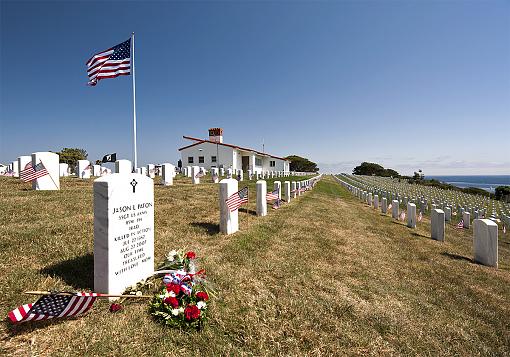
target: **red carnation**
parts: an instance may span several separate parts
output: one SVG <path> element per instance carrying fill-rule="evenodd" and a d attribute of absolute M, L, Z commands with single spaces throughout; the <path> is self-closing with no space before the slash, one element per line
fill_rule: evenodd
<path fill-rule="evenodd" d="M 206 301 L 210 298 L 209 297 L 207 293 L 207 292 L 200 291 L 196 293 L 196 296 L 198 300 Z"/>
<path fill-rule="evenodd" d="M 174 297 L 168 297 L 163 300 L 163 302 L 166 304 L 171 305 L 174 309 L 177 308 L 178 308 L 179 304 L 178 300 Z"/>
<path fill-rule="evenodd" d="M 191 251 L 190 251 L 186 253 L 186 258 L 191 259 L 195 259 L 196 257 L 196 256 L 195 252 Z"/>
<path fill-rule="evenodd" d="M 122 305 L 117 303 L 112 303 L 110 307 L 110 312 L 115 313 L 113 312 L 117 312 L 121 310 L 122 310 Z"/>
<path fill-rule="evenodd" d="M 184 312 L 185 318 L 190 321 L 193 320 L 198 319 L 200 315 L 200 311 L 196 305 L 189 305 L 185 308 Z"/>
<path fill-rule="evenodd" d="M 178 295 L 180 291 L 180 285 L 172 283 L 171 283 L 167 285 L 166 284 L 166 288 L 168 292 L 174 292 L 175 295 Z"/>

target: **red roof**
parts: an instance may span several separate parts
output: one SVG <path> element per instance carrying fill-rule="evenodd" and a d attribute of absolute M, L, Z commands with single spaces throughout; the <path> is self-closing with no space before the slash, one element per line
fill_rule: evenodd
<path fill-rule="evenodd" d="M 290 160 L 280 157 L 260 152 L 256 150 L 242 147 L 230 144 L 220 143 L 204 139 L 200 139 L 187 136 L 183 136 L 184 139 L 192 140 L 197 142 L 192 144 L 178 149 L 179 151 L 204 143 L 209 143 L 216 144 L 242 150 L 245 151 L 250 151 L 260 155 L 267 156 L 286 161 L 290 162 Z"/>

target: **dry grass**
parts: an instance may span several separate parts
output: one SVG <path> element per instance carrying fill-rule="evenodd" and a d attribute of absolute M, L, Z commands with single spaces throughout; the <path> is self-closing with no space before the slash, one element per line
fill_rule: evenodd
<path fill-rule="evenodd" d="M 471 259 L 471 232 L 447 228 L 447 243 L 431 241 L 427 217 L 414 231 L 356 200 L 330 178 L 326 178 L 311 192 L 263 218 L 254 216 L 254 197 L 245 211 L 240 213 L 240 232 L 231 236 L 218 235 L 217 185 L 208 184 L 193 187 L 187 178 L 179 178 L 173 187 L 155 186 L 156 225 L 155 244 L 156 260 L 161 260 L 167 251 L 179 247 L 196 250 L 219 294 L 211 305 L 211 319 L 203 332 L 187 332 L 162 328 L 151 320 L 143 303 L 130 303 L 121 314 L 109 314 L 107 302 L 99 302 L 88 316 L 76 319 L 14 327 L 3 322 L 2 351 L 14 355 L 227 355 L 501 355 L 510 354 L 510 241 L 508 235 L 500 240 L 500 270 L 474 264 Z M 37 192 L 25 190 L 27 186 L 14 179 L 0 179 L 2 271 L 0 306 L 5 314 L 11 309 L 30 300 L 22 291 L 29 289 L 91 289 L 93 284 L 93 238 L 92 189 L 91 181 L 63 179 L 61 192 Z"/>

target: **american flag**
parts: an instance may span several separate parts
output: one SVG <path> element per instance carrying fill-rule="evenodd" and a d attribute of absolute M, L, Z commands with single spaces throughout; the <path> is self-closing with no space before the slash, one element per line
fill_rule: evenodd
<path fill-rule="evenodd" d="M 44 176 L 48 175 L 48 172 L 42 162 L 41 162 L 34 167 L 36 168 L 33 167 L 31 163 L 30 163 L 26 165 L 24 170 L 20 172 L 20 177 L 23 182 L 27 182 L 32 181 Z"/>
<path fill-rule="evenodd" d="M 84 314 L 91 308 L 96 299 L 96 297 L 102 295 L 95 293 L 86 293 L 81 292 L 71 295 L 59 295 L 55 294 L 45 295 L 40 298 L 33 304 L 25 304 L 8 313 L 8 316 L 12 323 L 19 323 L 29 321 L 35 321 L 65 317 L 72 317 Z"/>
<path fill-rule="evenodd" d="M 203 177 L 205 175 L 203 171 L 201 170 L 194 176 L 197 178 Z"/>
<path fill-rule="evenodd" d="M 400 220 L 404 221 L 406 217 L 406 213 L 403 211 L 402 211 L 399 217 Z"/>
<path fill-rule="evenodd" d="M 421 222 L 423 217 L 422 212 L 420 211 L 417 219 L 419 223 L 420 222 Z"/>
<path fill-rule="evenodd" d="M 244 187 L 244 188 L 235 193 L 229 197 L 226 201 L 227 206 L 230 212 L 232 212 L 236 210 L 243 204 L 248 202 L 248 187 Z"/>
<path fill-rule="evenodd" d="M 273 209 L 277 209 L 280 208 L 281 204 L 281 200 L 280 199 L 276 199 L 276 200 L 273 205 L 272 207 Z"/>
<path fill-rule="evenodd" d="M 461 229 L 465 228 L 464 227 L 464 221 L 462 220 L 457 224 L 456 228 Z"/>
<path fill-rule="evenodd" d="M 130 52 L 131 40 L 128 40 L 120 44 L 106 50 L 98 53 L 91 57 L 86 63 L 89 80 L 88 84 L 94 86 L 99 82 L 97 81 L 107 78 L 114 78 L 123 75 L 130 75 L 130 69 L 131 56 Z"/>
<path fill-rule="evenodd" d="M 391 202 L 387 208 L 387 210 L 391 210 L 392 209 L 392 205 Z"/>
<path fill-rule="evenodd" d="M 266 194 L 266 200 L 269 201 L 274 200 L 278 200 L 279 198 L 279 193 L 278 189 L 275 190 Z"/>
<path fill-rule="evenodd" d="M 218 179 L 218 175 L 215 173 L 213 173 L 211 179 L 212 177 L 212 181 L 214 182 Z"/>

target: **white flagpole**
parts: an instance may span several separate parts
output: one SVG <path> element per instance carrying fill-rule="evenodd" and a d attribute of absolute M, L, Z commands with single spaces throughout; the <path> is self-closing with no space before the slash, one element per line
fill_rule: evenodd
<path fill-rule="evenodd" d="M 135 72 L 135 45 L 134 41 L 135 39 L 135 35 L 133 31 L 131 38 L 131 51 L 132 49 L 131 58 L 132 81 L 133 91 L 133 144 L 134 164 L 133 171 L 135 171 L 137 167 L 137 143 L 136 139 L 137 135 L 136 114 L 136 95 Z"/>

